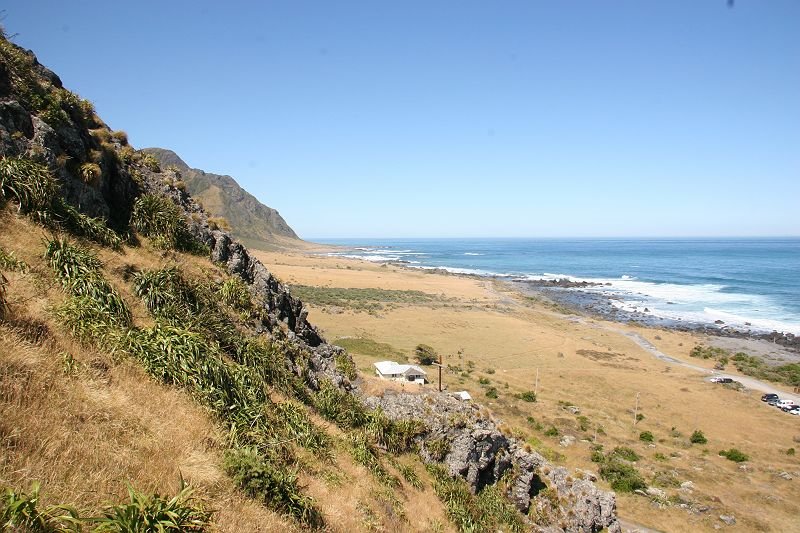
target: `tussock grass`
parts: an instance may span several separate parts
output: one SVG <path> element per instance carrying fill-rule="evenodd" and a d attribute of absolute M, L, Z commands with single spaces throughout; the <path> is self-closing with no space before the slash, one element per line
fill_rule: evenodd
<path fill-rule="evenodd" d="M 512 531 L 521 531 L 525 529 L 521 517 L 514 507 L 503 495 L 501 487 L 496 484 L 485 488 L 476 496 L 471 493 L 465 481 L 458 477 L 451 477 L 446 468 L 439 464 L 427 464 L 426 468 L 434 481 L 433 488 L 439 498 L 445 506 L 448 517 L 459 531 L 469 532 Z"/>
<path fill-rule="evenodd" d="M 80 532 L 80 521 L 78 511 L 74 508 L 64 505 L 40 507 L 39 503 L 40 499 L 39 494 L 40 487 L 39 483 L 34 483 L 28 493 L 7 488 L 0 496 L 0 527 L 5 531 L 14 531 L 38 533 Z"/>
<path fill-rule="evenodd" d="M 275 467 L 274 463 L 265 459 L 259 452 L 251 448 L 239 448 L 227 452 L 225 460 L 225 469 L 235 482 L 248 495 L 261 501 L 269 506 L 294 517 L 304 525 L 317 529 L 323 526 L 322 516 L 311 499 L 303 495 L 298 482 L 297 472 Z"/>
<path fill-rule="evenodd" d="M 4 201 L 15 200 L 19 205 L 19 211 L 31 214 L 49 210 L 57 192 L 57 184 L 45 166 L 23 158 L 17 158 L 3 157 L 0 161 L 0 200 Z"/>
<path fill-rule="evenodd" d="M 40 508 L 39 483 L 34 483 L 29 493 L 8 489 L 0 497 L 0 525 L 5 530 L 36 533 L 60 533 L 90 531 L 94 533 L 115 532 L 185 532 L 202 533 L 208 529 L 212 513 L 206 510 L 191 497 L 192 489 L 181 480 L 181 490 L 174 498 L 167 499 L 157 494 L 145 494 L 128 486 L 129 503 L 105 506 L 101 517 L 83 516 L 75 507 L 68 505 L 52 505 Z"/>
<path fill-rule="evenodd" d="M 188 229 L 187 223 L 178 206 L 168 198 L 151 194 L 145 194 L 136 199 L 133 206 L 130 223 L 133 228 L 141 234 L 152 239 L 153 244 L 158 248 L 173 249 L 206 256 L 209 252 L 208 247 L 200 243 L 192 237 Z M 146 154 L 145 158 L 153 157 Z"/>
<path fill-rule="evenodd" d="M 101 275 L 102 262 L 86 248 L 71 243 L 62 237 L 52 239 L 46 243 L 45 257 L 65 290 L 78 299 L 63 309 L 62 317 L 69 320 L 71 328 L 89 329 L 94 325 L 115 326 L 130 326 L 132 319 L 130 310 L 120 295 Z M 88 306 L 86 315 L 74 306 L 79 302 Z M 88 320 L 85 324 L 74 323 L 73 319 Z M 94 317 L 94 322 L 89 324 L 89 317 Z"/>
<path fill-rule="evenodd" d="M 367 468 L 380 483 L 390 488 L 394 488 L 399 487 L 400 483 L 399 479 L 389 473 L 380 460 L 379 452 L 371 442 L 367 433 L 363 431 L 357 431 L 350 433 L 348 441 L 351 456 L 355 462 Z"/>
<path fill-rule="evenodd" d="M 392 466 L 397 469 L 405 480 L 407 482 L 414 488 L 418 490 L 424 490 L 425 484 L 413 466 L 405 464 L 396 459 L 392 456 L 388 456 L 389 461 Z"/>
<path fill-rule="evenodd" d="M 208 530 L 213 512 L 204 509 L 192 496 L 193 490 L 181 480 L 181 489 L 177 495 L 168 499 L 156 493 L 148 494 L 137 491 L 128 485 L 129 502 L 122 504 L 108 506 L 105 510 L 103 518 L 91 520 L 97 523 L 95 532 L 143 532 L 148 531 L 201 533 Z"/>
<path fill-rule="evenodd" d="M 230 277 L 221 284 L 217 292 L 221 302 L 237 311 L 242 312 L 249 313 L 253 307 L 250 293 L 244 281 L 237 277 Z"/>

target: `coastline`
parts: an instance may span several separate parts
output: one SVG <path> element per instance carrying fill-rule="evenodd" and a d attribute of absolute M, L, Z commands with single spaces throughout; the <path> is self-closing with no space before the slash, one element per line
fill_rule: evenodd
<path fill-rule="evenodd" d="M 502 280 L 503 283 L 526 296 L 543 296 L 574 312 L 595 318 L 625 324 L 634 324 L 650 328 L 671 330 L 737 340 L 747 342 L 765 343 L 774 346 L 780 346 L 770 351 L 783 349 L 792 363 L 800 360 L 800 337 L 789 333 L 741 330 L 723 323 L 714 324 L 666 318 L 643 312 L 627 310 L 613 304 L 613 297 L 595 292 L 590 292 L 580 289 L 586 284 L 559 280 L 541 282 L 525 280 Z"/>
<path fill-rule="evenodd" d="M 349 246 L 315 243 L 315 247 L 304 251 L 309 254 L 362 263 L 369 265 L 384 265 L 408 271 L 436 275 L 460 277 L 477 280 L 489 280 L 501 283 L 523 297 L 530 298 L 545 298 L 573 313 L 597 319 L 623 324 L 702 335 L 719 339 L 718 345 L 734 353 L 740 351 L 760 356 L 769 355 L 774 362 L 800 363 L 800 335 L 784 332 L 760 330 L 753 328 L 742 329 L 719 320 L 714 323 L 663 317 L 644 311 L 626 309 L 619 305 L 614 305 L 614 301 L 621 301 L 618 297 L 594 291 L 582 290 L 591 287 L 599 287 L 604 284 L 585 281 L 575 281 L 565 278 L 533 280 L 507 274 L 463 272 L 459 267 L 438 267 L 415 265 L 404 259 L 367 259 L 351 254 L 338 255 L 343 251 L 352 250 Z"/>
<path fill-rule="evenodd" d="M 590 460 L 593 445 L 632 447 L 642 458 L 636 465 L 649 480 L 667 467 L 681 480 L 695 483 L 686 507 L 653 508 L 649 499 L 640 495 L 617 494 L 620 518 L 668 530 L 714 531 L 714 516 L 736 510 L 737 520 L 746 526 L 788 530 L 797 517 L 787 504 L 765 510 L 753 505 L 749 485 L 774 482 L 774 471 L 796 471 L 795 460 L 783 452 L 796 444 L 799 419 L 761 403 L 761 389 L 748 385 L 750 379 L 730 365 L 729 375 L 746 385 L 740 390 L 708 382 L 717 361 L 690 357 L 693 347 L 730 342 L 732 351 L 745 351 L 775 362 L 773 343 L 659 327 L 634 321 L 613 321 L 579 310 L 571 311 L 543 292 L 526 294 L 502 277 L 488 277 L 326 255 L 326 250 L 255 254 L 289 287 L 303 287 L 309 318 L 329 342 L 343 346 L 351 353 L 367 388 L 377 394 L 386 386 L 375 376 L 374 363 L 383 360 L 413 361 L 415 346 L 426 343 L 444 356 L 443 386 L 447 391 L 467 391 L 509 433 L 520 436 L 539 452 L 565 466 L 596 472 L 597 465 Z M 708 435 L 712 451 L 736 446 L 752 456 L 747 472 L 687 441 L 696 428 Z M 641 431 L 652 431 L 656 439 L 651 446 L 637 438 Z M 518 400 L 524 391 L 536 391 L 536 403 Z M 791 387 L 775 383 L 773 389 L 791 398 Z M 632 424 L 636 402 L 644 421 Z M 733 475 L 748 480 L 731 489 Z M 752 439 L 747 435 L 773 435 L 770 439 Z"/>

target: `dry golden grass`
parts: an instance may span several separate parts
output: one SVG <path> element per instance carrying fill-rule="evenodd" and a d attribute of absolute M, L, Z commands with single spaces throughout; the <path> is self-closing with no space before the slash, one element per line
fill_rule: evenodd
<path fill-rule="evenodd" d="M 52 309 L 66 298 L 42 258 L 46 232 L 8 211 L 0 213 L 0 246 L 32 265 L 29 273 L 8 272 L 11 313 L 7 322 L 0 324 L 0 486 L 27 489 L 33 481 L 40 481 L 45 503 L 71 503 L 93 514 L 106 503 L 126 499 L 126 482 L 141 490 L 175 494 L 181 474 L 192 486 L 205 505 L 215 510 L 214 529 L 220 531 L 301 531 L 296 523 L 243 496 L 223 471 L 224 438 L 209 413 L 182 391 L 153 382 L 132 360 L 118 360 L 75 342 L 52 318 Z M 345 446 L 342 431 L 312 413 L 310 418 L 337 441 L 336 462 L 329 464 L 298 448 L 304 492 L 315 498 L 330 531 L 428 531 L 435 522 L 448 527 L 443 508 L 429 487 L 421 492 L 405 484 L 394 492 L 404 509 L 405 519 L 398 518 L 396 511 L 376 497 L 384 489 L 364 467 L 355 464 Z M 151 249 L 144 238 L 142 247 L 115 252 L 95 247 L 104 264 L 104 275 L 131 307 L 136 325 L 149 326 L 151 319 L 124 277 L 128 268 L 149 269 L 177 263 L 188 276 L 224 280 L 224 272 L 203 258 Z M 70 372 L 65 374 L 65 352 L 74 359 Z M 425 480 L 428 476 L 416 458 L 418 472 Z"/>
<path fill-rule="evenodd" d="M 312 307 L 309 318 L 330 340 L 343 337 L 369 338 L 410 356 L 418 343 L 430 344 L 445 355 L 445 364 L 459 365 L 466 371 L 471 360 L 475 369 L 464 378 L 449 372 L 444 379 L 450 390 L 466 389 L 512 432 L 531 439 L 536 448 L 570 466 L 596 471 L 598 466 L 589 460 L 595 428 L 599 428 L 597 442 L 609 449 L 621 445 L 633 447 L 642 458 L 637 465 L 649 482 L 657 471 L 675 471 L 679 481 L 693 481 L 696 489 L 686 498 L 711 509 L 696 516 L 676 506 L 660 510 L 642 496 L 619 495 L 619 514 L 628 520 L 665 531 L 713 531 L 720 514 L 734 514 L 743 530 L 800 531 L 799 476 L 790 482 L 775 475 L 783 471 L 800 473 L 800 458 L 785 453 L 790 447 L 800 448 L 800 420 L 761 403 L 757 392 L 737 392 L 705 382 L 700 372 L 659 361 L 622 333 L 635 330 L 668 355 L 694 364 L 713 365 L 688 358 L 692 347 L 709 339 L 692 334 L 626 326 L 557 313 L 540 303 L 529 302 L 499 284 L 471 278 L 417 272 L 358 261 L 299 253 L 265 253 L 258 256 L 285 282 L 314 286 L 417 290 L 456 299 L 451 307 L 397 306 L 371 315 L 349 311 L 330 313 Z M 546 428 L 552 426 L 579 439 L 575 446 L 560 447 L 558 437 L 549 437 L 526 421 L 531 415 Z M 718 450 L 736 447 L 752 457 L 745 470 L 716 454 Z M 371 363 L 386 357 L 353 352 L 358 368 L 371 372 Z M 529 403 L 516 399 L 513 394 L 534 389 L 538 369 L 539 402 Z M 580 431 L 577 417 L 558 402 L 573 403 L 587 419 L 588 430 Z M 701 429 L 709 440 L 707 445 L 689 445 L 688 438 L 694 429 Z M 497 400 L 487 398 L 478 378 L 487 378 L 500 394 Z M 653 448 L 637 438 L 645 429 L 656 436 Z M 633 424 L 637 392 L 643 421 Z M 367 379 L 364 387 L 377 392 L 383 385 Z M 677 494 L 677 488 L 666 488 L 669 495 Z"/>

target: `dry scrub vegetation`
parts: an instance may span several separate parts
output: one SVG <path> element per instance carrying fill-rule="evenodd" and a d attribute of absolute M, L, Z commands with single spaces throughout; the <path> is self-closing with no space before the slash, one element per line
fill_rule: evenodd
<path fill-rule="evenodd" d="M 443 507 L 432 494 L 432 481 L 416 456 L 403 454 L 404 446 L 383 442 L 398 455 L 376 449 L 362 429 L 382 425 L 388 435 L 395 435 L 387 421 L 380 422 L 362 409 L 341 410 L 343 399 L 334 389 L 309 399 L 315 410 L 297 400 L 297 384 L 276 379 L 261 398 L 256 384 L 245 395 L 263 406 L 273 428 L 262 437 L 254 433 L 253 419 L 245 418 L 248 430 L 216 409 L 216 392 L 193 378 L 181 377 L 167 362 L 147 359 L 147 350 L 119 341 L 125 339 L 160 342 L 171 350 L 196 341 L 199 351 L 210 349 L 198 335 L 179 332 L 176 319 L 186 327 L 195 312 L 195 327 L 214 337 L 224 351 L 227 334 L 238 335 L 238 328 L 226 329 L 244 313 L 252 312 L 235 281 L 205 259 L 144 240 L 142 247 L 121 247 L 119 251 L 54 237 L 7 206 L 0 214 L 0 246 L 7 285 L 8 309 L 0 323 L 0 486 L 13 488 L 3 502 L 23 501 L 40 484 L 37 507 L 42 516 L 54 521 L 51 505 L 70 504 L 81 517 L 104 517 L 130 500 L 129 485 L 138 499 L 157 493 L 163 498 L 146 500 L 154 507 L 163 507 L 180 491 L 182 478 L 194 491 L 175 504 L 209 514 L 213 529 L 224 531 L 304 530 L 311 526 L 337 530 L 446 530 L 450 528 Z M 227 311 L 215 316 L 201 298 L 191 310 L 179 307 L 185 303 L 156 298 L 155 286 L 167 296 L 211 286 Z M 221 353 L 216 372 L 230 371 L 231 379 L 260 379 Z M 149 338 L 161 332 L 174 334 L 177 339 Z M 81 272 L 78 282 L 65 271 Z M 264 454 L 280 454 L 265 464 Z M 116 317 L 105 323 L 97 317 Z"/>
<path fill-rule="evenodd" d="M 761 403 L 757 391 L 739 391 L 708 383 L 699 372 L 659 361 L 623 334 L 633 330 L 670 356 L 696 364 L 690 349 L 710 340 L 686 333 L 623 326 L 561 313 L 551 305 L 516 295 L 501 284 L 471 278 L 433 274 L 309 254 L 265 253 L 260 255 L 279 275 L 297 285 L 326 287 L 327 294 L 339 288 L 421 291 L 433 297 L 450 299 L 448 307 L 423 303 L 387 306 L 378 314 L 358 314 L 356 309 L 329 314 L 312 305 L 310 319 L 322 328 L 327 337 L 347 347 L 364 375 L 374 375 L 374 361 L 412 359 L 417 344 L 429 344 L 445 355 L 445 385 L 450 391 L 466 390 L 492 414 L 506 433 L 516 435 L 551 460 L 596 473 L 600 483 L 618 490 L 618 511 L 622 518 L 663 531 L 710 531 L 727 526 L 718 516 L 734 515 L 739 528 L 764 531 L 797 531 L 800 512 L 800 459 L 791 451 L 800 446 L 800 420 Z M 374 392 L 398 385 L 367 377 L 364 389 Z M 749 456 L 742 464 L 731 459 L 731 448 Z M 650 493 L 623 492 L 650 487 Z M 416 386 L 404 385 L 406 391 L 413 392 Z M 435 369 L 428 374 L 435 381 Z"/>

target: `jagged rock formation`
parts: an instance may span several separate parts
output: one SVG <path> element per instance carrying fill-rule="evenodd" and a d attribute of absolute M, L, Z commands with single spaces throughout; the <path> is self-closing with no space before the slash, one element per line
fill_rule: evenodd
<path fill-rule="evenodd" d="M 233 236 L 252 246 L 259 248 L 268 248 L 275 245 L 277 240 L 288 239 L 299 239 L 294 231 L 276 210 L 265 205 L 241 187 L 231 176 L 214 174 L 190 167 L 173 151 L 161 148 L 144 148 L 143 152 L 153 155 L 161 164 L 164 169 L 174 167 L 180 172 L 180 179 L 185 183 L 187 191 L 197 200 L 201 202 L 206 210 L 216 216 L 224 217 L 231 225 L 230 231 Z"/>
<path fill-rule="evenodd" d="M 430 462 L 441 460 L 452 474 L 463 477 L 475 493 L 487 485 L 495 483 L 507 472 L 511 472 L 511 488 L 508 496 L 521 512 L 535 517 L 538 525 L 556 526 L 567 531 L 599 531 L 605 528 L 612 532 L 621 530 L 616 517 L 616 502 L 614 493 L 599 490 L 585 474 L 581 476 L 570 475 L 566 468 L 554 466 L 536 452 L 527 450 L 519 441 L 502 433 L 494 422 L 482 416 L 477 406 L 462 402 L 445 393 L 407 394 L 386 391 L 382 397 L 368 397 L 365 401 L 369 407 L 380 407 L 392 419 L 421 418 L 429 430 L 417 438 L 423 459 Z M 444 442 L 449 443 L 443 456 L 438 448 L 433 450 L 432 442 Z"/>
<path fill-rule="evenodd" d="M 128 145 L 123 133 L 113 132 L 94 114 L 91 104 L 64 90 L 58 77 L 38 63 L 32 53 L 22 50 L 0 37 L 0 157 L 24 157 L 46 165 L 60 183 L 65 200 L 88 215 L 104 217 L 112 228 L 127 233 L 134 200 L 144 192 L 167 196 L 183 211 L 190 234 L 210 249 L 210 259 L 248 283 L 252 294 L 266 312 L 253 326 L 256 332 L 284 332 L 294 347 L 307 353 L 303 369 L 287 354 L 287 363 L 313 389 L 319 388 L 320 381 L 327 378 L 346 391 L 357 388 L 336 368 L 335 360 L 344 350 L 328 344 L 307 318 L 307 309 L 230 233 L 211 227 L 208 214 L 183 188 L 174 186 L 178 177 L 173 170 L 162 170 Z M 391 418 L 422 418 L 428 429 L 419 440 L 423 460 L 444 462 L 452 475 L 463 477 L 475 492 L 510 472 L 513 477 L 509 496 L 520 511 L 534 516 L 533 530 L 619 531 L 613 493 L 600 491 L 587 479 L 571 477 L 565 469 L 550 465 L 542 456 L 527 450 L 521 443 L 503 434 L 491 420 L 481 416 L 474 407 L 442 394 L 410 395 L 388 393 L 380 398 L 365 398 L 370 407 L 381 406 Z M 441 455 L 431 448 L 431 441 L 445 439 L 449 448 Z"/>

